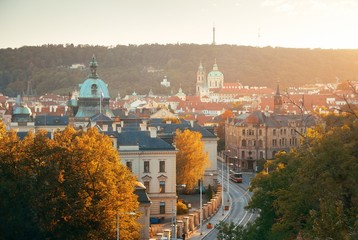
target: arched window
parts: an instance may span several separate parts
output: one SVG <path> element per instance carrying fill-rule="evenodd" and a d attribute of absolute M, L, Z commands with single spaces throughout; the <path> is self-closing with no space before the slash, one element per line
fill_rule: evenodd
<path fill-rule="evenodd" d="M 92 84 L 91 87 L 91 93 L 92 95 L 96 95 L 97 93 L 97 85 L 96 84 Z"/>

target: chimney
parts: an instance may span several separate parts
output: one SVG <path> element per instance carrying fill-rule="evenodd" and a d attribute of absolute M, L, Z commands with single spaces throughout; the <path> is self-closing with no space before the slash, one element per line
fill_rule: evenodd
<path fill-rule="evenodd" d="M 190 123 L 191 127 L 194 127 L 194 120 L 190 120 Z"/>
<path fill-rule="evenodd" d="M 156 138 L 157 136 L 157 132 L 156 127 L 150 127 L 148 128 L 150 132 L 150 137 L 152 138 Z"/>

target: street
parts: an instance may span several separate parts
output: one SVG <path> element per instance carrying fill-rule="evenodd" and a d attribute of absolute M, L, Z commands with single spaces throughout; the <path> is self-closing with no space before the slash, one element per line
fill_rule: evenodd
<path fill-rule="evenodd" d="M 252 194 L 248 190 L 250 183 L 250 179 L 255 175 L 252 173 L 243 173 L 243 183 L 236 183 L 229 180 L 229 196 L 230 194 L 229 202 L 231 206 L 227 217 L 224 221 L 229 223 L 230 222 L 244 226 L 251 221 L 255 219 L 257 213 L 253 213 L 246 210 L 244 208 L 250 200 Z M 222 163 L 218 160 L 219 177 L 220 183 L 222 178 L 222 173 L 221 169 L 224 169 L 224 191 L 227 191 L 227 177 L 226 166 L 222 167 Z M 203 239 L 217 239 L 218 230 L 214 228 L 210 233 L 206 235 Z M 228 202 L 228 199 L 224 199 L 226 206 Z"/>

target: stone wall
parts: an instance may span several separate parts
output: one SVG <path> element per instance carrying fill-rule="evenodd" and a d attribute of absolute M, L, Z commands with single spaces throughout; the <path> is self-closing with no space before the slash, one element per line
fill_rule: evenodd
<path fill-rule="evenodd" d="M 188 237 L 200 227 L 200 207 L 199 209 L 189 212 L 189 214 L 177 216 L 176 227 L 176 231 L 177 237 L 181 237 L 184 232 Z M 222 186 L 218 184 L 217 192 L 209 202 L 203 204 L 203 225 L 209 221 L 213 215 L 217 213 L 220 209 L 222 202 Z M 172 236 L 172 229 L 163 229 L 163 226 L 157 226 L 151 229 L 151 235 L 159 240 L 161 236 Z"/>

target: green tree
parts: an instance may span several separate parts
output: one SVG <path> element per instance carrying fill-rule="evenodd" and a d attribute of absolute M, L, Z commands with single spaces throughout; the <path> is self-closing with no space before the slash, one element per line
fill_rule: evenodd
<path fill-rule="evenodd" d="M 177 184 L 186 184 L 186 191 L 192 192 L 195 186 L 197 186 L 198 181 L 203 175 L 206 169 L 210 163 L 208 158 L 208 154 L 204 150 L 204 145 L 201 139 L 202 135 L 198 132 L 191 131 L 187 129 L 183 131 L 177 130 L 176 135 L 174 141 L 175 145 L 178 150 L 176 158 L 177 180 L 176 178 Z"/>
<path fill-rule="evenodd" d="M 293 239 L 300 235 L 305 239 L 356 239 L 358 235 L 358 192 L 356 186 L 358 179 L 356 172 L 358 172 L 358 156 L 357 152 L 358 144 L 358 123 L 353 120 L 342 126 L 326 126 L 326 128 L 318 127 L 316 131 L 312 130 L 308 131 L 305 144 L 302 148 L 287 154 L 280 154 L 271 162 L 266 164 L 265 168 L 269 167 L 269 173 L 261 172 L 256 176 L 251 185 L 251 190 L 255 193 L 247 209 L 260 209 L 260 214 L 251 228 L 247 229 L 244 236 L 248 239 Z M 348 122 L 347 121 L 332 121 L 335 125 L 339 122 L 346 123 Z M 252 229 L 256 230 L 255 234 L 257 238 L 252 238 L 254 233 Z M 348 115 L 346 119 L 352 119 Z"/>

